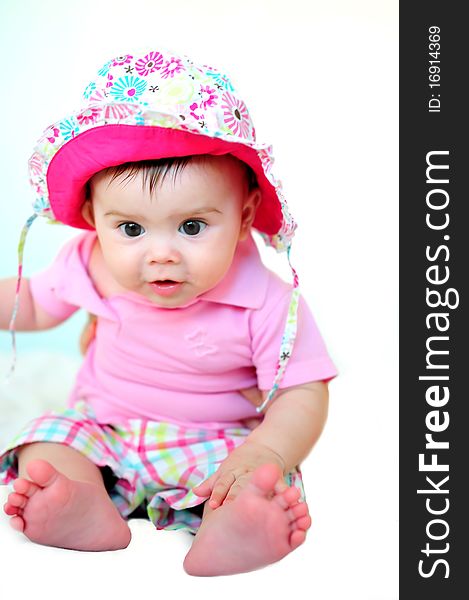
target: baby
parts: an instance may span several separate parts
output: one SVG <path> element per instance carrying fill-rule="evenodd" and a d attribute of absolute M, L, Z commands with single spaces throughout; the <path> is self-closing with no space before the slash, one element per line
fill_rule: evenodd
<path fill-rule="evenodd" d="M 0 280 L 0 328 L 7 329 L 12 310 L 17 330 L 39 330 L 54 327 L 82 308 L 97 316 L 95 336 L 90 341 L 66 409 L 35 418 L 0 453 L 0 483 L 14 485 L 4 508 L 12 527 L 36 543 L 85 551 L 115 550 L 127 547 L 131 538 L 127 520 L 143 510 L 158 529 L 187 529 L 196 536 L 183 564 L 187 573 L 198 576 L 235 574 L 260 568 L 279 560 L 303 543 L 311 523 L 299 468 L 321 434 L 327 415 L 327 381 L 337 374 L 310 312 L 298 293 L 296 273 L 293 288 L 263 266 L 251 232 L 254 227 L 274 248 L 288 250 L 295 228 L 272 170 L 271 148 L 257 142 L 247 108 L 224 73 L 164 50 L 124 56 L 108 61 L 85 91 L 81 109 L 45 130 L 30 161 L 31 181 L 37 194 L 35 213 L 86 230 L 65 245 L 50 268 L 23 281 L 15 304 L 16 279 Z"/>

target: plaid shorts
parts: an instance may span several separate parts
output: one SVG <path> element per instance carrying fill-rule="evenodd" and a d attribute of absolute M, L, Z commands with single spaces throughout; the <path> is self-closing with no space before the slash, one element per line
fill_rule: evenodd
<path fill-rule="evenodd" d="M 34 442 L 53 442 L 67 445 L 78 451 L 102 469 L 103 477 L 109 496 L 124 518 L 135 516 L 140 512 L 148 516 L 157 529 L 186 529 L 195 534 L 201 522 L 201 511 L 193 507 L 201 508 L 206 500 L 194 494 L 192 489 L 213 474 L 229 453 L 243 442 L 251 430 L 245 427 L 233 427 L 221 429 L 202 429 L 177 425 L 173 423 L 131 419 L 117 425 L 99 424 L 90 406 L 84 401 L 80 401 L 73 407 L 60 412 L 51 411 L 32 421 L 4 448 L 0 450 L 0 484 L 8 484 L 18 477 L 16 451 L 19 446 Z M 285 476 L 286 484 L 298 487 L 303 501 L 305 497 L 300 469 L 296 468 Z"/>

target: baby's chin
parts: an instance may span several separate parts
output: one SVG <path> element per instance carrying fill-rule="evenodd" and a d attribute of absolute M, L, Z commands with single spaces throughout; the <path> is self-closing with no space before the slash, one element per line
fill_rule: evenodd
<path fill-rule="evenodd" d="M 156 306 L 160 308 L 174 309 L 185 308 L 192 305 L 198 301 L 198 297 L 193 298 L 185 300 L 164 301 L 152 299 L 152 303 Z"/>
<path fill-rule="evenodd" d="M 187 284 L 184 283 L 171 290 L 171 286 L 159 288 L 158 286 L 151 286 L 150 293 L 145 296 L 152 301 L 152 303 L 161 308 L 183 308 L 191 305 L 198 301 L 198 299 L 201 294 L 194 293 L 194 291 L 189 289 Z"/>

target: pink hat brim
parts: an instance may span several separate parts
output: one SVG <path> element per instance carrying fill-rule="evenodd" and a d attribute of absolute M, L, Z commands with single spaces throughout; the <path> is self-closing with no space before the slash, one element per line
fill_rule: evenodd
<path fill-rule="evenodd" d="M 281 205 L 274 187 L 266 177 L 260 159 L 256 150 L 244 144 L 224 140 L 182 130 L 151 126 L 110 124 L 87 130 L 64 144 L 53 157 L 48 167 L 47 178 L 50 205 L 56 219 L 70 226 L 90 230 L 90 226 L 82 217 L 81 208 L 85 198 L 85 185 L 92 176 L 105 168 L 125 163 L 144 160 L 205 154 L 218 155 L 231 154 L 251 167 L 256 175 L 262 195 L 262 201 L 258 208 L 253 226 L 260 231 L 269 235 L 277 234 L 282 226 L 282 214 Z"/>

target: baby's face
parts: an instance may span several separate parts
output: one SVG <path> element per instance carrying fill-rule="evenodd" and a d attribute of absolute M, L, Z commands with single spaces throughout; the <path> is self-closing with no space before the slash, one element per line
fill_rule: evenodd
<path fill-rule="evenodd" d="M 174 180 L 171 173 L 152 193 L 143 184 L 142 172 L 132 179 L 117 178 L 111 181 L 111 174 L 99 173 L 91 179 L 91 201 L 84 204 L 83 215 L 95 225 L 106 267 L 121 289 L 142 294 L 159 306 L 171 308 L 183 306 L 218 284 L 229 269 L 239 240 L 244 239 L 250 230 L 260 195 L 257 190 L 249 192 L 243 167 L 231 157 L 209 157 L 203 161 L 197 159 L 190 161 Z"/>

